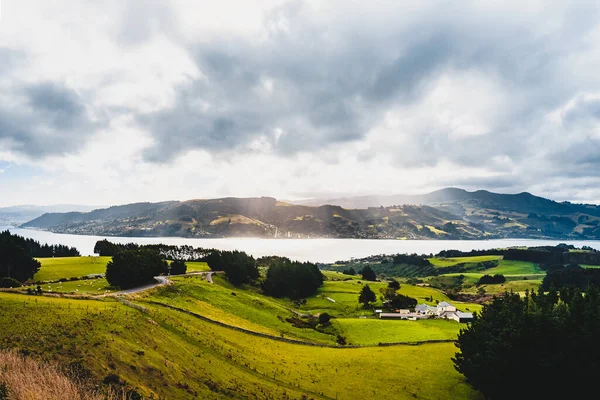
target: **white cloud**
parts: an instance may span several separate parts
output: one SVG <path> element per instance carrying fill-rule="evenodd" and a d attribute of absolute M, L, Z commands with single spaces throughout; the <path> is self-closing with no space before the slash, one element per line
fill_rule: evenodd
<path fill-rule="evenodd" d="M 597 151 L 600 147 L 600 77 L 600 28 L 597 3 L 585 0 L 553 5 L 541 1 L 445 2 L 386 1 L 374 3 L 327 0 L 242 2 L 231 0 L 208 2 L 142 0 L 93 2 L 4 1 L 0 23 L 0 160 L 12 166 L 1 168 L 3 204 L 40 202 L 105 204 L 228 195 L 292 198 L 315 193 L 416 193 L 448 185 L 516 191 L 526 190 L 559 199 L 600 200 Z"/>

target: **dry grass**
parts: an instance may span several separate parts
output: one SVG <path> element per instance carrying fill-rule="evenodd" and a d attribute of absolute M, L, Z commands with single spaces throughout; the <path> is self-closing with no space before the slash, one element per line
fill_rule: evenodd
<path fill-rule="evenodd" d="M 0 400 L 35 400 L 39 399 L 56 400 L 116 400 L 123 397 L 112 394 L 104 395 L 90 388 L 86 385 L 71 378 L 58 367 L 51 364 L 41 363 L 32 358 L 24 357 L 16 352 L 12 351 L 0 351 Z"/>

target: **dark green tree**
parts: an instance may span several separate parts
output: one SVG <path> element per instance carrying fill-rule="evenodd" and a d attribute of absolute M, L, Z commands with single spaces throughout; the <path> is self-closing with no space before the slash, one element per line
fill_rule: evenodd
<path fill-rule="evenodd" d="M 186 273 L 187 269 L 187 264 L 182 260 L 176 260 L 171 263 L 170 268 L 170 274 L 173 275 L 181 275 Z"/>
<path fill-rule="evenodd" d="M 560 288 L 558 297 L 553 293 L 528 293 L 522 298 L 517 294 L 506 294 L 485 305 L 482 311 L 466 329 L 461 330 L 456 344 L 460 351 L 453 359 L 455 368 L 466 377 L 468 382 L 490 399 L 523 398 L 546 398 L 550 399 L 569 398 L 587 398 L 595 389 L 595 380 L 600 372 L 600 350 L 597 344 L 597 334 L 600 330 L 600 293 L 597 287 L 589 286 L 584 297 L 578 288 Z M 517 393 L 514 387 L 506 382 L 518 382 L 524 375 L 536 382 L 544 382 L 538 385 L 520 385 Z"/>
<path fill-rule="evenodd" d="M 258 268 L 255 259 L 244 252 L 236 251 L 223 251 L 215 250 L 202 259 L 204 260 L 213 271 L 224 271 L 229 282 L 235 285 L 240 285 L 258 279 L 259 275 Z"/>
<path fill-rule="evenodd" d="M 33 258 L 32 253 L 29 247 L 27 240 L 17 235 L 13 235 L 8 231 L 0 232 L 0 277 L 12 278 L 20 282 L 23 282 L 34 277 L 35 273 L 39 270 L 41 266 L 39 262 Z"/>
<path fill-rule="evenodd" d="M 317 289 L 322 285 L 324 279 L 322 273 L 315 264 L 309 263 L 292 262 L 283 258 L 272 263 L 267 272 L 266 277 L 262 285 L 263 291 L 268 295 L 275 297 L 287 297 L 294 300 L 311 296 L 316 293 Z"/>
<path fill-rule="evenodd" d="M 342 273 L 348 275 L 356 275 L 356 272 L 354 268 L 350 267 L 351 268 L 345 269 L 343 270 Z"/>
<path fill-rule="evenodd" d="M 395 291 L 399 290 L 401 286 L 399 282 L 396 280 L 392 280 L 388 282 L 388 287 L 394 290 Z"/>
<path fill-rule="evenodd" d="M 136 250 L 127 250 L 117 253 L 107 265 L 106 272 L 106 278 L 110 285 L 126 289 L 146 284 L 153 282 L 155 276 L 167 273 L 168 269 L 167 263 L 157 251 L 146 249 L 140 249 Z"/>
<path fill-rule="evenodd" d="M 4 278 L 0 278 L 0 288 L 17 288 L 22 286 L 20 282 L 13 278 L 3 277 Z"/>
<path fill-rule="evenodd" d="M 376 281 L 376 274 L 370 266 L 365 266 L 361 271 L 362 278 L 365 280 L 370 281 Z"/>
<path fill-rule="evenodd" d="M 324 325 L 324 326 L 329 324 L 331 319 L 331 316 L 327 313 L 322 313 L 320 314 L 319 315 L 319 324 Z"/>
<path fill-rule="evenodd" d="M 365 285 L 361 290 L 358 300 L 359 303 L 362 303 L 365 308 L 368 307 L 369 303 L 372 303 L 376 301 L 376 296 L 369 286 L 370 285 Z"/>

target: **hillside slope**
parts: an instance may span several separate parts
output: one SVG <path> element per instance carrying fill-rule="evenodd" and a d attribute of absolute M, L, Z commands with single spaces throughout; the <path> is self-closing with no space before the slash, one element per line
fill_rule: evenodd
<path fill-rule="evenodd" d="M 468 192 L 461 189 L 449 188 L 421 196 L 388 196 L 381 206 L 366 208 L 345 208 L 340 205 L 323 205 L 313 206 L 285 203 L 269 197 L 253 198 L 229 198 L 151 203 L 138 203 L 95 210 L 88 213 L 48 213 L 21 226 L 63 233 L 88 234 L 108 236 L 171 236 L 194 237 L 234 237 L 239 236 L 285 238 L 328 237 L 334 238 L 415 239 L 461 239 L 522 238 L 600 239 L 600 207 L 593 205 L 560 203 L 526 193 L 514 194 L 500 194 L 484 191 Z M 367 204 L 384 200 L 366 197 L 358 200 Z M 337 202 L 349 206 L 357 203 L 351 199 Z"/>

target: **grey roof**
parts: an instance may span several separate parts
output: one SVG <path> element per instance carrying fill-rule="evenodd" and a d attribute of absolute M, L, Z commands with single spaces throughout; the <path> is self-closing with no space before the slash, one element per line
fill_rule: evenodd
<path fill-rule="evenodd" d="M 415 307 L 415 309 L 416 311 L 427 310 L 427 309 L 429 306 L 425 304 L 420 304 Z"/>
<path fill-rule="evenodd" d="M 443 301 L 438 304 L 438 307 L 442 307 L 453 306 L 453 305 L 445 301 Z"/>
<path fill-rule="evenodd" d="M 473 313 L 463 312 L 458 311 L 456 312 L 459 318 L 473 318 Z"/>

